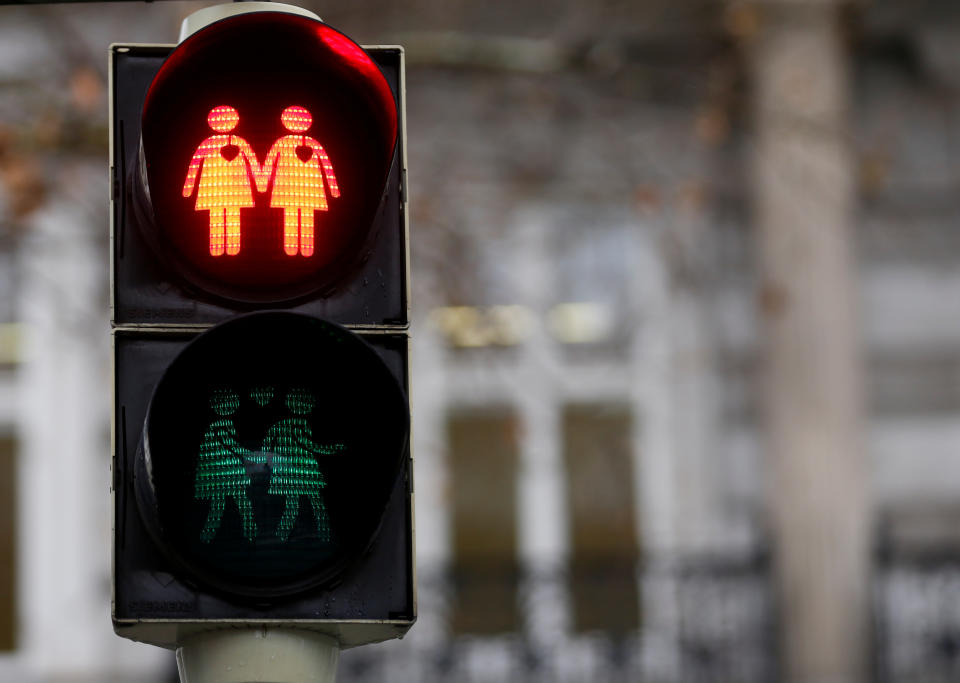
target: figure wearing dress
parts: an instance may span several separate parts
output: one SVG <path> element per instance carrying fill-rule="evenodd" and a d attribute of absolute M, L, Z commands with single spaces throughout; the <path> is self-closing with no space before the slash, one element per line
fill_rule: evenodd
<path fill-rule="evenodd" d="M 254 207 L 253 184 L 259 189 L 260 167 L 255 154 L 245 139 L 228 132 L 235 128 L 239 121 L 239 115 L 233 107 L 221 106 L 213 109 L 208 116 L 208 125 L 219 133 L 207 138 L 198 146 L 190 162 L 182 193 L 185 198 L 191 197 L 196 185 L 195 211 L 209 211 L 209 249 L 212 256 L 239 254 L 241 243 L 240 209 Z"/>
<path fill-rule="evenodd" d="M 213 409 L 221 417 L 212 422 L 206 431 L 199 449 L 194 489 L 194 497 L 198 500 L 210 500 L 210 506 L 207 521 L 201 533 L 201 541 L 211 542 L 218 531 L 228 498 L 233 498 L 242 517 L 244 536 L 251 541 L 256 537 L 256 526 L 248 493 L 251 480 L 246 472 L 244 461 L 250 452 L 238 443 L 236 429 L 231 416 L 238 408 L 239 402 L 235 393 L 228 391 L 214 392 L 211 402 Z"/>
<path fill-rule="evenodd" d="M 279 421 L 268 430 L 263 443 L 262 452 L 271 453 L 271 477 L 268 490 L 269 494 L 286 496 L 285 512 L 278 526 L 277 535 L 283 541 L 289 537 L 299 511 L 300 496 L 307 496 L 311 504 L 317 526 L 317 536 L 324 541 L 329 541 L 331 537 L 329 520 L 321 491 L 326 485 L 326 481 L 320 469 L 317 456 L 336 454 L 343 447 L 319 445 L 314 441 L 311 429 L 305 417 L 293 416 Z"/>
<path fill-rule="evenodd" d="M 268 182 L 273 179 L 269 206 L 284 209 L 283 248 L 287 255 L 294 256 L 300 253 L 307 258 L 314 253 L 315 242 L 314 229 L 315 211 L 327 211 L 329 207 L 324 183 L 326 179 L 330 197 L 340 197 L 340 191 L 331 161 L 320 143 L 304 133 L 312 123 L 312 116 L 304 107 L 293 106 L 285 109 L 281 115 L 282 125 L 295 134 L 286 135 L 278 139 L 271 148 L 262 167 L 258 182 L 265 189 Z"/>

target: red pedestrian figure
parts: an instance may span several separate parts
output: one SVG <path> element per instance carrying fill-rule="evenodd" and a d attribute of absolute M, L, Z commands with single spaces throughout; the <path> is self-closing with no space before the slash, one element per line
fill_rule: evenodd
<path fill-rule="evenodd" d="M 295 134 L 285 135 L 276 141 L 269 152 L 258 179 L 258 186 L 266 186 L 272 177 L 273 182 L 269 206 L 284 209 L 284 229 L 283 246 L 286 255 L 295 256 L 298 252 L 308 258 L 314 253 L 314 211 L 328 211 L 328 204 L 324 186 L 324 177 L 328 185 L 330 197 L 338 198 L 340 193 L 333 167 L 326 152 L 317 140 L 304 134 L 312 124 L 312 116 L 308 110 L 299 106 L 290 106 L 282 111 L 281 121 L 285 128 Z"/>
<path fill-rule="evenodd" d="M 199 174 L 195 210 L 209 212 L 210 220 L 209 247 L 211 255 L 218 256 L 223 254 L 236 255 L 240 252 L 241 238 L 240 208 L 255 206 L 251 184 L 256 182 L 258 191 L 262 191 L 259 184 L 260 168 L 256 156 L 247 141 L 237 135 L 228 134 L 239 124 L 239 113 L 231 106 L 217 106 L 211 110 L 207 118 L 209 126 L 218 133 L 207 138 L 201 143 L 192 157 L 182 193 L 185 198 L 191 197 Z"/>

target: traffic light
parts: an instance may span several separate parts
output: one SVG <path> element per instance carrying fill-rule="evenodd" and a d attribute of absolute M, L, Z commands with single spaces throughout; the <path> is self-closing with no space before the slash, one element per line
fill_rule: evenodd
<path fill-rule="evenodd" d="M 363 48 L 317 19 L 277 11 L 259 11 L 221 19 L 172 46 L 115 45 L 111 46 L 112 268 L 111 298 L 114 381 L 113 467 L 114 525 L 113 621 L 118 635 L 171 648 L 195 633 L 223 628 L 280 626 L 328 634 L 345 647 L 402 636 L 415 620 L 411 457 L 409 449 L 408 357 L 409 337 L 402 50 L 394 47 Z"/>

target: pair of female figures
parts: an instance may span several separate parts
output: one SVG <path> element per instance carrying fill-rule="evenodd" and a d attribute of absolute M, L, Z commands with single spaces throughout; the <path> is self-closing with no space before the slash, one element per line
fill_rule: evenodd
<path fill-rule="evenodd" d="M 199 537 L 207 544 L 216 536 L 229 497 L 234 500 L 242 519 L 244 537 L 253 542 L 258 534 L 248 490 L 252 482 L 245 463 L 270 464 L 271 474 L 267 494 L 285 496 L 284 512 L 277 526 L 276 535 L 282 542 L 288 539 L 298 516 L 301 496 L 306 496 L 312 508 L 319 540 L 329 543 L 332 537 L 328 513 L 321 492 L 326 482 L 316 457 L 343 452 L 343 444 L 325 445 L 316 443 L 306 417 L 314 407 L 315 399 L 311 393 L 302 389 L 293 389 L 286 395 L 285 404 L 292 414 L 279 420 L 268 429 L 259 452 L 250 451 L 240 444 L 232 417 L 240 407 L 239 395 L 229 389 L 216 389 L 211 396 L 211 407 L 218 417 L 209 425 L 199 449 L 193 496 L 198 500 L 209 500 L 210 504 L 205 525 Z"/>
<path fill-rule="evenodd" d="M 281 123 L 291 134 L 280 137 L 272 146 L 262 167 L 246 139 L 230 133 L 239 124 L 239 113 L 231 106 L 216 106 L 207 117 L 208 125 L 216 132 L 201 143 L 192 157 L 182 192 L 183 197 L 190 198 L 196 185 L 196 211 L 209 211 L 210 221 L 209 249 L 212 256 L 235 255 L 240 252 L 241 238 L 240 209 L 254 207 L 253 186 L 261 193 L 267 191 L 272 180 L 270 206 L 284 210 L 283 249 L 288 256 L 295 256 L 298 252 L 307 258 L 314 253 L 314 212 L 329 209 L 323 181 L 326 177 L 330 195 L 336 199 L 340 194 L 333 167 L 326 152 L 319 142 L 305 133 L 313 123 L 309 110 L 299 106 L 289 106 L 281 113 Z"/>

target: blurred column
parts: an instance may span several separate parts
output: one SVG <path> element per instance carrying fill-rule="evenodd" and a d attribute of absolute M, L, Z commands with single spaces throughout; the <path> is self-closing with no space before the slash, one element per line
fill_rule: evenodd
<path fill-rule="evenodd" d="M 102 166 L 80 164 L 62 169 L 56 187 L 60 197 L 38 212 L 18 252 L 22 277 L 18 315 L 28 331 L 23 345 L 28 355 L 18 372 L 20 462 L 19 467 L 19 552 L 20 647 L 31 681 L 73 680 L 152 681 L 167 675 L 173 666 L 172 653 L 119 638 L 113 633 L 110 618 L 110 556 L 111 548 L 109 327 L 105 284 L 108 276 L 105 215 L 100 211 L 83 211 L 89 198 L 108 195 Z"/>
<path fill-rule="evenodd" d="M 450 617 L 450 586 L 446 579 L 451 560 L 451 502 L 449 498 L 449 475 L 445 453 L 446 383 L 445 371 L 446 350 L 437 331 L 420 316 L 412 321 L 413 338 L 416 342 L 411 344 L 411 383 L 412 451 L 414 459 L 415 513 L 415 533 L 417 570 L 417 626 L 403 642 L 421 653 L 416 657 L 406 657 L 407 662 L 418 669 L 426 669 L 430 652 L 439 652 L 448 636 L 447 629 Z M 416 299 L 419 310 L 431 310 L 438 301 L 428 297 Z M 402 659 L 398 647 L 396 660 Z"/>
<path fill-rule="evenodd" d="M 711 259 L 716 249 L 710 224 L 706 218 L 704 193 L 701 187 L 691 184 L 680 189 L 677 209 L 670 214 L 661 240 L 666 269 L 668 304 L 665 323 L 669 353 L 669 390 L 660 397 L 669 401 L 671 452 L 673 461 L 677 551 L 684 559 L 703 558 L 732 550 L 728 531 L 729 527 L 720 495 L 725 477 L 714 446 L 718 443 L 718 416 L 721 405 L 717 374 L 717 342 L 713 333 L 711 289 L 716 284 Z"/>
<path fill-rule="evenodd" d="M 564 576 L 569 556 L 569 518 L 565 503 L 566 483 L 560 439 L 560 399 L 558 395 L 557 379 L 562 371 L 555 346 L 542 325 L 537 325 L 522 348 L 523 358 L 517 369 L 518 398 L 523 430 L 518 486 L 518 553 L 524 572 L 522 593 L 525 634 L 533 650 L 549 666 L 557 661 L 556 651 L 570 631 L 570 606 Z M 513 259 L 517 279 L 515 286 L 523 303 L 541 314 L 551 305 L 556 276 L 550 252 L 549 227 L 546 218 L 534 208 L 518 213 Z"/>
<path fill-rule="evenodd" d="M 869 515 L 861 433 L 861 397 L 852 234 L 856 186 L 848 130 L 849 66 L 838 21 L 838 3 L 828 0 L 762 3 L 755 18 L 751 55 L 755 98 L 756 137 L 754 190 L 761 274 L 760 309 L 765 335 L 764 415 L 769 468 L 768 496 L 780 598 L 782 679 L 791 683 L 857 682 L 865 680 L 869 583 Z"/>
<path fill-rule="evenodd" d="M 641 604 L 643 645 L 641 666 L 646 678 L 653 680 L 678 680 L 680 663 L 677 593 L 678 517 L 679 501 L 676 463 L 673 456 L 673 421 L 671 395 L 671 303 L 669 293 L 669 273 L 653 236 L 663 228 L 650 217 L 650 227 L 632 232 L 632 255 L 636 266 L 631 275 L 631 286 L 634 299 L 638 304 L 637 319 L 643 321 L 631 342 L 631 402 L 634 416 L 634 481 L 637 542 L 643 557 L 638 577 L 642 588 Z"/>

